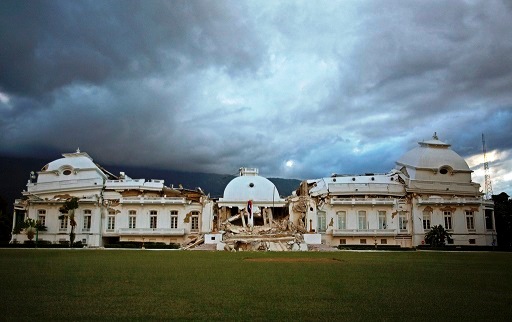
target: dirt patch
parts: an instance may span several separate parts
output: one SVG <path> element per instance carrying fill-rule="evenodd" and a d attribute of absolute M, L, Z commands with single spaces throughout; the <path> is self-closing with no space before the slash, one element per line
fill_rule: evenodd
<path fill-rule="evenodd" d="M 341 262 L 341 260 L 334 258 L 245 258 L 244 261 L 257 262 L 273 262 L 294 263 L 337 263 Z"/>

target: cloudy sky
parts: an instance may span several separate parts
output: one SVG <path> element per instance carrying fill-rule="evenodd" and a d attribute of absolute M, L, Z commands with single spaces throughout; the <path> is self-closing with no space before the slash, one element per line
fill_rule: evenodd
<path fill-rule="evenodd" d="M 205 1 L 3 1 L 0 6 L 0 155 L 58 158 L 60 152 L 72 152 L 78 147 L 102 163 L 232 174 L 241 166 L 259 167 L 261 175 L 303 179 L 327 176 L 334 173 L 388 172 L 401 155 L 416 146 L 418 141 L 429 140 L 434 132 L 467 160 L 474 172 L 474 181 L 484 183 L 481 133 L 485 133 L 494 191 L 512 193 L 512 7 L 511 1 Z"/>

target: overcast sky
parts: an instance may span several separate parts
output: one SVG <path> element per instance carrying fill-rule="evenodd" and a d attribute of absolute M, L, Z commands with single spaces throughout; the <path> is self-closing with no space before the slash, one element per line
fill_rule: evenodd
<path fill-rule="evenodd" d="M 416 146 L 418 141 L 431 139 L 434 132 L 467 160 L 474 172 L 474 181 L 484 183 L 481 133 L 485 133 L 494 191 L 512 193 L 512 3 L 507 1 L 214 1 L 4 1 L 0 2 L 0 154 L 58 159 L 60 152 L 72 152 L 79 148 L 104 164 L 122 164 L 182 170 L 233 174 L 242 166 L 260 167 L 260 175 L 302 179 L 329 176 L 332 172 L 349 174 L 390 171 L 402 154 Z"/>

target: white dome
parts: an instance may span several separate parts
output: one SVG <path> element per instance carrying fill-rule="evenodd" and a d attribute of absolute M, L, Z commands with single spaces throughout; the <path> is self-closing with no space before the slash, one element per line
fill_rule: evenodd
<path fill-rule="evenodd" d="M 449 148 L 451 146 L 435 138 L 434 140 L 422 142 L 418 142 L 420 146 L 413 149 L 404 154 L 396 163 L 400 166 L 404 166 L 419 169 L 438 169 L 442 167 L 448 167 L 456 171 L 470 172 L 471 171 L 465 160 L 455 152 Z"/>
<path fill-rule="evenodd" d="M 75 153 L 71 153 L 63 154 L 63 158 L 58 159 L 51 162 L 44 166 L 42 170 L 38 172 L 37 183 L 45 183 L 61 181 L 78 180 L 88 179 L 101 180 L 107 178 L 101 170 L 93 161 L 91 157 L 86 153 L 78 151 Z"/>
<path fill-rule="evenodd" d="M 97 167 L 90 157 L 85 153 L 81 152 L 83 153 L 64 154 L 65 157 L 56 160 L 49 163 L 45 168 L 46 171 L 51 171 L 60 170 L 65 167 L 76 169 L 93 168 L 97 168 Z"/>
<path fill-rule="evenodd" d="M 229 182 L 224 191 L 222 201 L 237 201 L 246 202 L 251 199 L 255 202 L 271 202 L 280 200 L 278 191 L 274 184 L 269 180 L 260 176 L 239 176 Z"/>

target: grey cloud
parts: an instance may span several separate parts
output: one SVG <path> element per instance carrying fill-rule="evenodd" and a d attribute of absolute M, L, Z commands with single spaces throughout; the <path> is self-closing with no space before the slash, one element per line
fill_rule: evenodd
<path fill-rule="evenodd" d="M 242 20 L 244 14 L 242 6 L 224 2 L 168 1 L 112 1 L 97 2 L 40 1 L 36 2 L 4 1 L 0 11 L 3 32 L 0 39 L 4 45 L 0 53 L 0 86 L 7 92 L 20 95 L 39 95 L 74 82 L 99 84 L 113 77 L 132 77 L 169 70 L 174 71 L 184 64 L 189 68 L 198 68 L 212 64 L 224 66 L 232 73 L 257 67 L 265 52 L 251 24 Z"/>
<path fill-rule="evenodd" d="M 265 176 L 316 177 L 339 173 L 387 172 L 401 155 L 435 132 L 463 156 L 473 156 L 481 151 L 480 133 L 485 133 L 490 149 L 511 150 L 512 92 L 512 41 L 506 36 L 512 28 L 511 7 L 499 1 L 451 2 L 438 1 L 294 2 L 114 1 L 96 2 L 41 1 L 35 2 L 5 1 L 0 4 L 0 40 L 8 45 L 0 52 L 0 92 L 11 98 L 8 103 L 0 102 L 0 151 L 6 153 L 27 153 L 36 146 L 64 152 L 80 147 L 96 158 L 114 163 L 233 174 L 239 166 L 257 166 Z M 286 160 L 294 160 L 296 167 L 284 167 Z"/>

